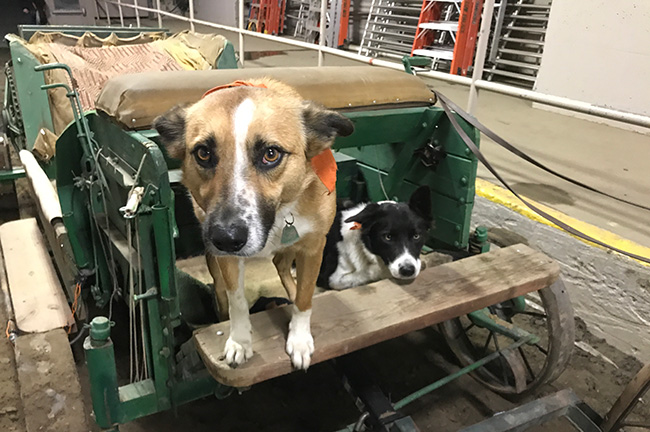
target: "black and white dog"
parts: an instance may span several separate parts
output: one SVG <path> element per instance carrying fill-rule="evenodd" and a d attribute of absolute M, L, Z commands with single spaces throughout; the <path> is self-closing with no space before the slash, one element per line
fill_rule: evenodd
<path fill-rule="evenodd" d="M 398 279 L 413 279 L 418 276 L 421 268 L 420 253 L 432 222 L 430 190 L 428 186 L 420 186 L 410 198 L 408 204 L 391 201 L 383 201 L 375 203 L 364 203 L 348 208 L 339 208 L 332 226 L 328 234 L 317 285 L 323 288 L 344 289 L 365 284 L 390 277 Z"/>

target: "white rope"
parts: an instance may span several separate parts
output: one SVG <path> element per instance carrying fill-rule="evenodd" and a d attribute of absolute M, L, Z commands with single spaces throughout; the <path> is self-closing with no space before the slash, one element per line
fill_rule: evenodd
<path fill-rule="evenodd" d="M 380 168 L 379 165 L 379 160 L 378 151 L 375 151 L 376 167 L 380 186 L 384 196 L 386 200 L 391 200 L 388 196 L 384 186 Z"/>
<path fill-rule="evenodd" d="M 135 309 L 134 298 L 133 273 L 131 248 L 132 240 L 131 221 L 127 219 L 126 223 L 127 231 L 127 246 L 129 274 L 128 276 L 129 292 L 129 299 L 128 303 L 129 307 L 129 376 L 131 384 L 135 380 L 134 371 L 137 365 L 134 368 L 134 360 L 137 355 L 134 355 L 134 334 L 133 330 L 134 326 L 134 319 L 133 310 Z"/>
<path fill-rule="evenodd" d="M 140 329 L 142 348 L 142 360 L 143 364 L 142 371 L 143 375 L 141 380 L 148 379 L 149 377 L 148 364 L 146 354 L 146 346 L 144 322 L 145 322 L 144 307 L 144 301 L 140 301 L 139 307 L 140 317 Z M 139 217 L 135 217 L 136 237 L 136 241 L 138 269 L 138 291 L 140 295 L 144 292 L 143 287 L 142 266 L 139 227 Z"/>

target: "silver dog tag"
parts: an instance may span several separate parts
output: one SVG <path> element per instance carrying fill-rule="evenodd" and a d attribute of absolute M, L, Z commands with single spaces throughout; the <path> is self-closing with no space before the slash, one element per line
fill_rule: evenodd
<path fill-rule="evenodd" d="M 299 234 L 296 228 L 293 224 L 289 224 L 287 223 L 283 229 L 281 239 L 281 244 L 289 244 L 294 242 L 299 239 Z"/>

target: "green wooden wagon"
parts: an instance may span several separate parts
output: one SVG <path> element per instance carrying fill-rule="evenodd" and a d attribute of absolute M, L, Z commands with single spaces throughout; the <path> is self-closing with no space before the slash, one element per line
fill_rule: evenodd
<path fill-rule="evenodd" d="M 387 281 L 339 292 L 324 292 L 314 298 L 313 330 L 316 348 L 312 364 L 339 357 L 337 364 L 354 364 L 351 352 L 435 324 L 463 366 L 460 373 L 433 384 L 396 403 L 359 389 L 357 395 L 367 413 L 361 421 L 386 430 L 415 430 L 411 419 L 398 414 L 401 407 L 463 373 L 469 373 L 488 387 L 503 394 L 521 395 L 557 378 L 567 364 L 573 345 L 573 312 L 556 263 L 524 245 L 501 245 L 490 252 L 491 240 L 486 228 L 471 226 L 477 160 L 456 133 L 428 87 L 416 76 L 374 67 L 233 69 L 237 62 L 230 44 L 213 64 L 217 70 L 154 72 L 113 77 L 104 85 L 93 111 L 82 109 L 74 70 L 62 64 L 41 64 L 19 38 L 10 39 L 12 61 L 6 66 L 7 92 L 3 109 L 4 134 L 17 150 L 32 150 L 43 129 L 53 130 L 51 92 L 62 87 L 71 104 L 74 120 L 55 138 L 55 154 L 38 163 L 55 183 L 62 220 L 45 220 L 43 224 L 68 302 L 76 302 L 76 330 L 80 332 L 90 377 L 95 420 L 105 430 L 117 430 L 120 424 L 212 395 L 221 398 L 262 381 L 291 372 L 290 361 L 283 353 L 284 323 L 289 318 L 285 307 L 253 314 L 255 357 L 235 370 L 222 363 L 220 351 L 229 331 L 227 323 L 217 323 L 209 281 L 200 279 L 183 265 L 204 253 L 198 226 L 180 179 L 178 163 L 168 158 L 151 126 L 153 118 L 177 103 L 196 101 L 207 89 L 239 79 L 270 75 L 295 87 L 302 96 L 340 111 L 355 123 L 355 133 L 334 143 L 338 167 L 337 195 L 355 201 L 406 200 L 418 185 L 430 185 L 435 223 L 423 252 L 430 265 L 412 285 L 403 286 Z M 112 324 L 134 339 L 128 359 L 138 365 L 125 376 L 111 339 Z M 67 82 L 45 82 L 43 71 L 69 74 Z M 111 322 L 113 309 L 127 310 L 130 322 Z M 463 129 L 479 144 L 479 133 L 459 118 Z M 132 195 L 139 194 L 134 213 L 123 210 Z M 53 30 L 75 34 L 86 29 L 61 28 Z M 354 383 L 354 366 L 344 371 Z M 93 30 L 100 33 L 117 31 L 110 28 Z M 126 37 L 134 30 L 118 29 Z M 446 263 L 433 266 L 443 256 Z"/>

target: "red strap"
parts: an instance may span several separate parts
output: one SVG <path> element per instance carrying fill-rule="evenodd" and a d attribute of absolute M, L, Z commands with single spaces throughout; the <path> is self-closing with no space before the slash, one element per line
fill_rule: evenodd
<path fill-rule="evenodd" d="M 263 84 L 254 84 L 244 81 L 238 80 L 229 84 L 218 86 L 211 89 L 204 93 L 203 98 L 210 94 L 219 90 L 230 88 L 243 86 L 263 88 L 268 88 Z"/>

